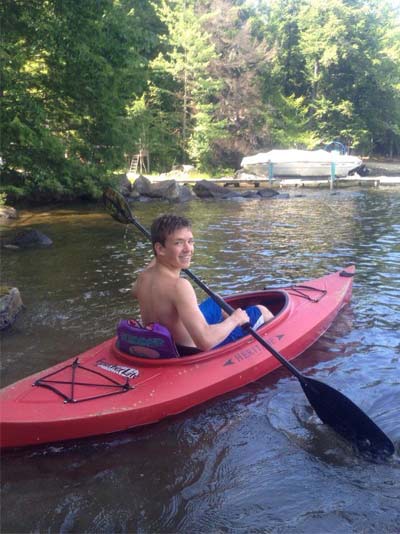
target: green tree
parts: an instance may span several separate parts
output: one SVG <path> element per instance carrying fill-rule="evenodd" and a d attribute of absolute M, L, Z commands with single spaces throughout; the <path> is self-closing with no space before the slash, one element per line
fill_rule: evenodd
<path fill-rule="evenodd" d="M 167 1 L 163 0 L 158 9 L 158 14 L 167 31 L 165 37 L 165 49 L 152 63 L 152 69 L 162 75 L 162 82 L 158 87 L 164 98 L 167 92 L 174 91 L 175 103 L 170 100 L 169 104 L 171 111 L 171 123 L 180 127 L 175 131 L 180 141 L 182 161 L 188 156 L 203 166 L 207 164 L 207 158 L 210 144 L 214 138 L 223 135 L 223 122 L 215 121 L 214 114 L 215 105 L 213 100 L 219 81 L 210 75 L 209 66 L 211 61 L 215 56 L 215 50 L 208 33 L 204 28 L 204 16 L 200 16 L 195 12 L 195 0 L 179 0 Z"/>
<path fill-rule="evenodd" d="M 257 18 L 257 12 L 254 7 L 248 7 L 247 2 L 227 0 L 210 0 L 199 4 L 198 9 L 203 15 L 211 39 L 215 47 L 216 55 L 210 63 L 208 68 L 211 76 L 221 81 L 214 95 L 216 105 L 213 109 L 214 122 L 225 125 L 224 135 L 216 135 L 209 149 L 209 156 L 214 166 L 228 166 L 237 168 L 243 156 L 261 148 L 269 134 L 267 118 L 267 109 L 262 97 L 263 75 L 268 72 L 270 56 L 263 37 L 254 30 L 254 22 Z"/>
<path fill-rule="evenodd" d="M 373 62 L 374 70 L 374 77 L 376 81 L 376 89 L 365 104 L 366 120 L 371 137 L 372 151 L 392 157 L 400 154 L 400 6 L 392 3 L 378 4 L 382 31 L 376 37 L 380 38 L 379 46 L 380 52 Z"/>
<path fill-rule="evenodd" d="M 309 86 L 309 81 L 306 70 L 306 62 L 301 46 L 301 33 L 299 25 L 299 14 L 302 7 L 307 4 L 307 0 L 274 0 L 258 5 L 264 15 L 257 23 L 257 31 L 265 36 L 266 45 L 268 52 L 268 68 L 264 69 L 262 77 L 262 98 L 266 110 L 265 114 L 268 134 L 264 139 L 264 148 L 270 147 L 289 148 L 293 147 L 312 148 L 318 141 L 318 136 L 310 126 L 310 118 L 307 94 Z"/>
<path fill-rule="evenodd" d="M 133 94 L 140 94 L 146 86 L 145 76 L 139 76 L 146 68 L 146 59 L 142 51 L 149 52 L 156 44 L 140 31 L 139 2 L 124 0 L 87 0 L 83 3 L 76 0 L 47 0 L 29 3 L 19 0 L 3 2 L 2 58 L 3 62 L 2 93 L 2 154 L 4 159 L 3 182 L 7 191 L 15 196 L 27 195 L 33 198 L 60 198 L 97 196 L 107 175 L 122 164 L 129 138 L 129 130 L 126 118 L 126 104 Z"/>
<path fill-rule="evenodd" d="M 279 85 L 280 90 L 284 97 L 294 96 L 296 98 L 304 96 L 308 87 L 306 72 L 305 58 L 300 43 L 301 35 L 299 25 L 299 14 L 301 9 L 305 4 L 307 0 L 280 0 L 271 3 L 270 16 L 268 27 L 268 31 L 270 47 L 275 52 L 272 72 L 275 82 Z"/>
<path fill-rule="evenodd" d="M 388 3 L 372 0 L 273 0 L 269 5 L 268 16 L 264 31 L 273 53 L 273 68 L 266 81 L 265 97 L 271 109 L 269 117 L 273 144 L 280 143 L 291 145 L 298 143 L 309 147 L 337 138 L 367 154 L 375 148 L 381 152 L 385 144 L 393 154 L 398 148 L 399 86 L 398 21 L 388 9 Z"/>
<path fill-rule="evenodd" d="M 382 45 L 384 35 L 392 25 L 380 2 L 357 0 L 313 0 L 303 7 L 299 17 L 299 23 L 301 30 L 301 43 L 310 82 L 309 103 L 313 127 L 323 139 L 339 137 L 349 145 L 365 151 L 371 150 L 370 140 L 379 123 L 382 128 L 381 113 L 393 115 L 396 97 L 393 91 L 386 83 L 396 69 L 395 65 L 388 57 Z"/>

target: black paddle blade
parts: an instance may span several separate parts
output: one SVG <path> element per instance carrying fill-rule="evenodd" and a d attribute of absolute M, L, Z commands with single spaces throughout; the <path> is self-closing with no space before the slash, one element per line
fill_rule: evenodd
<path fill-rule="evenodd" d="M 107 188 L 103 193 L 103 202 L 106 209 L 111 216 L 116 220 L 121 223 L 126 224 L 132 223 L 133 219 L 131 211 L 128 204 L 124 198 L 120 193 L 115 190 L 111 188 Z"/>
<path fill-rule="evenodd" d="M 312 378 L 303 376 L 300 382 L 303 390 L 313 408 L 323 423 L 327 424 L 343 437 L 348 440 L 354 443 L 361 453 L 370 455 L 376 457 L 389 457 L 394 453 L 395 449 L 393 443 L 379 427 L 358 407 L 349 399 L 344 395 L 330 386 Z"/>

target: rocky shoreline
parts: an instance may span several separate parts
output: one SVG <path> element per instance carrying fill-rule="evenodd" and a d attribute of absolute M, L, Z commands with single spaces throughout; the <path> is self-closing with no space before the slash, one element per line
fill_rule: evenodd
<path fill-rule="evenodd" d="M 163 176 L 148 178 L 142 175 L 138 175 L 129 179 L 126 177 L 122 178 L 119 187 L 120 192 L 130 201 L 139 201 L 144 202 L 156 199 L 161 199 L 176 202 L 186 202 L 195 199 L 217 199 L 221 200 L 230 199 L 236 200 L 253 198 L 254 199 L 264 199 L 276 197 L 288 197 L 275 189 L 269 187 L 259 188 L 251 190 L 240 190 L 225 187 L 217 184 L 212 180 L 196 180 L 192 188 L 184 182 L 193 182 L 188 175 L 176 174 L 174 171 Z M 220 181 L 224 184 L 224 178 Z"/>
<path fill-rule="evenodd" d="M 250 174 L 240 169 L 231 176 L 223 176 L 207 180 L 195 177 L 191 172 L 192 168 L 184 168 L 189 166 L 182 167 L 159 175 L 144 176 L 128 172 L 121 180 L 119 190 L 131 201 L 147 201 L 157 198 L 172 201 L 183 202 L 197 198 L 231 199 L 250 198 L 271 198 L 278 195 L 282 198 L 289 195 L 280 193 L 283 187 L 326 187 L 330 185 L 329 179 L 308 178 L 297 178 L 293 177 L 276 179 L 271 184 L 268 178 Z M 352 185 L 400 185 L 400 160 L 383 160 L 363 158 L 368 171 L 367 176 L 360 176 L 356 174 L 335 180 L 335 187 L 348 187 Z M 261 184 L 269 186 L 261 188 Z"/>

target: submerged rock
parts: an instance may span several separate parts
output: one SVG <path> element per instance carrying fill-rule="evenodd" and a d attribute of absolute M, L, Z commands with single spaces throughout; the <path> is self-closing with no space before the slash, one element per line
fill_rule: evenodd
<path fill-rule="evenodd" d="M 258 195 L 262 197 L 263 198 L 271 198 L 280 195 L 280 193 L 274 189 L 268 188 L 262 188 L 257 190 L 258 194 Z"/>
<path fill-rule="evenodd" d="M 16 236 L 2 246 L 12 248 L 16 248 L 14 247 L 23 248 L 38 246 L 45 247 L 50 246 L 53 244 L 52 240 L 46 235 L 40 231 L 35 229 L 28 229 L 18 233 Z"/>

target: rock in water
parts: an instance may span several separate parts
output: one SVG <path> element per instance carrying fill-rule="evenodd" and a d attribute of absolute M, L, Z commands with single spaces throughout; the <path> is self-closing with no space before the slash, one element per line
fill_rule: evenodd
<path fill-rule="evenodd" d="M 43 233 L 38 230 L 34 229 L 27 229 L 17 234 L 8 244 L 22 248 L 30 247 L 35 246 L 51 246 L 53 243 L 51 239 Z"/>
<path fill-rule="evenodd" d="M 22 300 L 18 288 L 8 288 L 2 287 L 0 293 L 0 331 L 12 325 L 15 320 L 17 315 L 23 306 Z"/>
<path fill-rule="evenodd" d="M 10 219 L 17 219 L 18 215 L 16 209 L 12 207 L 3 205 L 5 206 L 0 206 L 0 220 L 4 220 L 6 221 Z"/>

